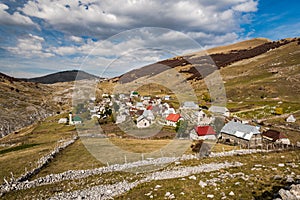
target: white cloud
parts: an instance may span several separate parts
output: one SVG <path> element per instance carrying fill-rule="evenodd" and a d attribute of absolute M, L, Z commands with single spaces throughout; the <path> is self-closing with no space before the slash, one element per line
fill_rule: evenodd
<path fill-rule="evenodd" d="M 15 47 L 7 47 L 6 49 L 11 52 L 15 54 L 21 55 L 27 57 L 49 57 L 54 56 L 54 55 L 46 50 L 43 50 L 43 48 L 42 43 L 44 42 L 44 38 L 42 38 L 42 37 L 30 34 L 29 34 L 25 37 L 19 38 Z"/>
<path fill-rule="evenodd" d="M 28 1 L 23 8 L 20 8 L 25 14 L 43 19 L 52 26 L 71 35 L 91 35 L 99 39 L 103 39 L 125 30 L 140 27 L 162 27 L 184 32 L 206 32 L 224 34 L 240 29 L 240 15 L 257 10 L 257 2 L 252 0 L 223 0 L 217 1 L 187 0 L 161 1 L 130 0 L 98 1 L 94 2 L 84 1 L 80 1 L 83 3 L 78 3 L 78 1 L 58 0 L 48 1 L 38 1 Z"/>
<path fill-rule="evenodd" d="M 19 13 L 21 12 L 14 12 L 13 14 L 9 14 L 9 13 L 5 11 L 10 8 L 7 5 L 0 3 L 0 24 L 5 25 L 17 25 L 32 26 L 36 26 L 38 25 L 34 24 L 32 20 L 28 17 L 21 14 Z"/>
<path fill-rule="evenodd" d="M 243 3 L 237 5 L 233 7 L 233 10 L 241 12 L 253 12 L 257 11 L 258 1 L 249 0 L 251 1 L 247 1 Z"/>
<path fill-rule="evenodd" d="M 74 36 L 70 36 L 69 39 L 74 42 L 78 43 L 82 43 L 83 41 L 84 40 L 80 37 Z"/>

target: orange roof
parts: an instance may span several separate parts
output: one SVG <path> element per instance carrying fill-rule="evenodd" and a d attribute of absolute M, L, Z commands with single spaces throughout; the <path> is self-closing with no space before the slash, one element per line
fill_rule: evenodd
<path fill-rule="evenodd" d="M 180 118 L 181 117 L 180 114 L 169 114 L 166 119 L 166 120 L 174 122 L 177 122 Z"/>

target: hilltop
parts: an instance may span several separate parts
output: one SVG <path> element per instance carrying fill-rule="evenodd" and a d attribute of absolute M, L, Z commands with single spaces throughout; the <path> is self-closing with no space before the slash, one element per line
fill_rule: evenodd
<path fill-rule="evenodd" d="M 47 84 L 52 84 L 60 82 L 69 82 L 77 80 L 86 80 L 97 79 L 101 79 L 100 77 L 96 76 L 80 70 L 73 70 L 69 71 L 64 71 L 51 74 L 40 77 L 25 79 L 20 79 L 29 82 L 33 82 Z"/>

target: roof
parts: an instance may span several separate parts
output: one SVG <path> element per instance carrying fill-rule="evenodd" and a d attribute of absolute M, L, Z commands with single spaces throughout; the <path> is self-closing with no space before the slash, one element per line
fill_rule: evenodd
<path fill-rule="evenodd" d="M 195 126 L 195 128 L 194 128 L 196 132 L 198 135 L 199 136 L 211 135 L 215 135 L 216 133 L 213 127 L 209 126 Z"/>
<path fill-rule="evenodd" d="M 75 116 L 73 119 L 73 121 L 82 121 L 82 120 L 79 116 Z"/>
<path fill-rule="evenodd" d="M 260 134 L 260 132 L 258 128 L 254 126 L 246 124 L 243 124 L 239 122 L 230 121 L 230 122 L 225 125 L 221 130 L 221 133 L 223 133 L 247 140 L 250 140 L 253 135 Z"/>
<path fill-rule="evenodd" d="M 194 103 L 196 102 L 191 101 L 187 101 L 183 103 L 183 107 L 186 108 L 194 109 L 198 109 L 200 107 L 196 104 Z"/>
<path fill-rule="evenodd" d="M 148 110 L 152 110 L 153 108 L 153 106 L 152 105 L 148 105 L 146 109 Z"/>
<path fill-rule="evenodd" d="M 229 111 L 226 107 L 218 106 L 214 106 L 214 105 L 210 107 L 209 110 L 210 112 L 219 113 L 225 113 Z"/>
<path fill-rule="evenodd" d="M 181 117 L 180 114 L 172 114 L 172 113 L 168 115 L 166 119 L 166 120 L 174 122 L 177 122 L 180 118 Z"/>
<path fill-rule="evenodd" d="M 286 135 L 278 131 L 274 130 L 268 130 L 263 133 L 262 134 L 263 136 L 268 138 L 272 139 L 273 143 L 274 142 L 279 139 L 283 139 L 288 137 L 284 136 Z"/>

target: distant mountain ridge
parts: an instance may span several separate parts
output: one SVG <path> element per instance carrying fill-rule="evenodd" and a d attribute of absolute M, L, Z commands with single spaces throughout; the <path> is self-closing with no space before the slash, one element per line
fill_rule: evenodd
<path fill-rule="evenodd" d="M 47 84 L 52 84 L 60 82 L 69 82 L 77 80 L 84 80 L 97 79 L 101 79 L 100 77 L 96 76 L 80 70 L 72 70 L 68 71 L 64 71 L 51 74 L 40 77 L 25 79 L 19 79 L 21 80 L 29 82 L 33 82 Z"/>

